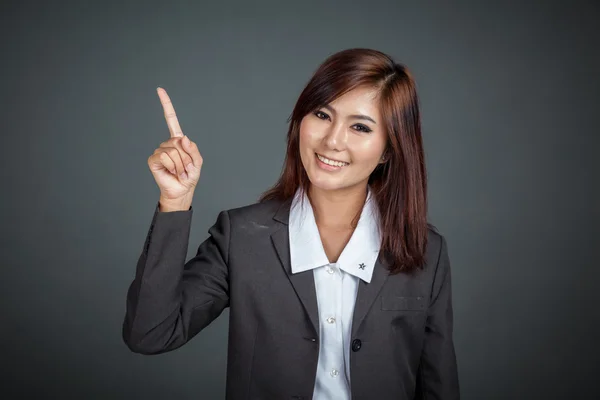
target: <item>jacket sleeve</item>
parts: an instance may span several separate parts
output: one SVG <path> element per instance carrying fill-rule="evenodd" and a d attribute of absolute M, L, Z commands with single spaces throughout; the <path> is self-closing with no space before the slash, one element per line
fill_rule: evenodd
<path fill-rule="evenodd" d="M 186 263 L 186 259 L 193 210 L 168 212 L 160 212 L 157 204 L 141 255 L 138 260 L 134 279 L 127 292 L 126 311 L 122 329 L 123 339 L 131 351 L 143 354 L 158 354 L 173 350 L 183 345 L 220 315 L 224 308 L 229 305 L 228 259 L 230 226 L 228 211 L 223 211 L 219 214 L 216 222 L 209 230 L 209 237 L 199 245 L 196 255 Z"/>
<path fill-rule="evenodd" d="M 455 351 L 453 341 L 453 316 L 450 262 L 445 238 L 440 235 L 441 241 L 433 287 L 432 301 L 428 310 L 427 320 L 425 328 L 425 337 L 416 384 L 415 400 L 460 400 L 459 384 Z"/>

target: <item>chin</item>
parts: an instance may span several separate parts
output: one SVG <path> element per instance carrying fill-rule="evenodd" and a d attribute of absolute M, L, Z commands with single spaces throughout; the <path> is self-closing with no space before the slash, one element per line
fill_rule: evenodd
<path fill-rule="evenodd" d="M 312 186 L 321 190 L 326 191 L 335 191 L 347 189 L 355 185 L 355 182 L 347 182 L 342 179 L 336 179 L 331 177 L 325 176 L 318 176 L 319 174 L 318 171 L 316 175 L 309 173 L 307 173 L 309 180 Z"/>
<path fill-rule="evenodd" d="M 346 188 L 345 187 L 344 185 L 328 182 L 322 182 L 316 181 L 311 180 L 311 186 L 312 186 L 319 189 L 323 191 L 334 191 L 342 189 Z"/>

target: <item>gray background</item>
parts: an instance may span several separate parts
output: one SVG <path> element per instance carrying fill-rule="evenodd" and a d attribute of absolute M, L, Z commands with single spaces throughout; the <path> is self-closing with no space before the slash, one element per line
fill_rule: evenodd
<path fill-rule="evenodd" d="M 430 189 L 430 219 L 448 239 L 453 269 L 455 340 L 463 399 L 599 398 L 600 321 L 598 283 L 599 196 L 597 166 L 600 92 L 598 23 L 600 16 L 598 2 L 429 2 L 247 2 L 239 0 L 212 2 L 2 2 L 0 8 L 1 67 L 2 199 L 1 337 L 3 398 L 22 398 L 26 396 L 97 399 L 138 398 L 218 399 L 224 397 L 228 311 L 180 350 L 154 357 L 131 354 L 120 338 L 127 293 L 159 193 L 146 164 L 149 154 L 169 136 L 155 88 L 163 85 L 172 98 L 184 131 L 198 144 L 205 160 L 199 188 L 196 192 L 188 258 L 194 254 L 220 210 L 250 204 L 278 178 L 284 155 L 286 121 L 298 95 L 318 65 L 330 54 L 349 47 L 372 47 L 388 53 L 411 69 L 419 86 Z"/>

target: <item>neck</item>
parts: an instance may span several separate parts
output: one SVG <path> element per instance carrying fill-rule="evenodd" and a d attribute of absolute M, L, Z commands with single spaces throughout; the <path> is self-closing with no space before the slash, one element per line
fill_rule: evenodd
<path fill-rule="evenodd" d="M 367 195 L 367 186 L 359 186 L 339 191 L 323 190 L 311 185 L 309 189 L 308 196 L 313 209 L 316 223 L 321 228 L 330 228 L 338 230 L 354 229 L 353 222 L 356 222 L 365 203 Z"/>

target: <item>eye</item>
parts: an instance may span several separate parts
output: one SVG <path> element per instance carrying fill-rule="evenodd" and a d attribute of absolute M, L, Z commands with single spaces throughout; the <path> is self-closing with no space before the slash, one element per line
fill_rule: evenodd
<path fill-rule="evenodd" d="M 372 131 L 371 129 L 364 125 L 360 124 L 356 124 L 355 127 L 359 129 L 356 129 L 361 132 L 368 133 Z"/>
<path fill-rule="evenodd" d="M 329 119 L 329 117 L 326 113 L 316 110 L 318 111 L 313 112 L 314 115 L 318 117 L 316 118 L 323 119 L 321 120 Z"/>

